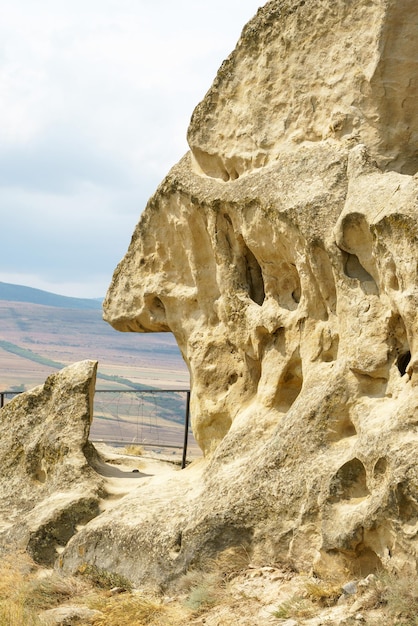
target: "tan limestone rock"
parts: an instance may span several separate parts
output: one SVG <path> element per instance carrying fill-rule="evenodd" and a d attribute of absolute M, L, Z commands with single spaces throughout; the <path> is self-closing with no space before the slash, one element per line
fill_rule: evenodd
<path fill-rule="evenodd" d="M 119 503 L 117 515 L 110 509 L 85 527 L 69 544 L 63 556 L 63 566 L 72 571 L 80 562 L 79 554 L 101 566 L 114 568 L 138 581 L 167 581 L 230 546 L 245 546 L 254 561 L 287 562 L 305 570 L 362 577 L 381 567 L 416 569 L 418 555 L 417 384 L 418 361 L 417 224 L 417 111 L 418 5 L 411 0 L 342 1 L 276 0 L 269 2 L 245 28 L 235 51 L 221 68 L 211 89 L 194 113 L 189 131 L 190 152 L 172 169 L 149 202 L 134 233 L 128 252 L 116 270 L 104 304 L 105 319 L 120 331 L 173 331 L 191 374 L 193 430 L 207 460 L 171 477 L 163 490 L 150 478 Z"/>
<path fill-rule="evenodd" d="M 335 0 L 289 0 L 268 2 L 246 26 L 234 52 L 222 65 L 210 90 L 194 112 L 188 134 L 195 165 L 208 175 L 228 181 L 276 160 L 278 153 L 294 149 L 295 144 L 334 138 L 347 143 L 365 143 L 381 165 L 407 173 L 415 173 L 418 165 L 416 148 L 418 137 L 416 30 L 415 0 L 380 0 L 375 2 Z"/>
<path fill-rule="evenodd" d="M 63 547 L 79 527 L 97 515 L 102 488 L 102 479 L 90 465 L 95 456 L 94 448 L 88 441 L 91 421 L 97 362 L 84 360 L 50 376 L 44 384 L 16 397 L 0 410 L 0 465 L 2 469 L 0 485 L 0 539 L 2 549 L 27 548 L 29 552 L 38 562 L 51 564 L 56 560 L 58 550 Z"/>

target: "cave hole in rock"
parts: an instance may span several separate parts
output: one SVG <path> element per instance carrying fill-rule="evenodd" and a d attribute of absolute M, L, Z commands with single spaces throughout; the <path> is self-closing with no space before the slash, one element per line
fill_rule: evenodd
<path fill-rule="evenodd" d="M 150 319 L 155 323 L 166 325 L 166 312 L 165 307 L 161 299 L 157 295 L 153 294 L 149 294 L 144 296 L 144 305 L 148 308 Z"/>
<path fill-rule="evenodd" d="M 248 555 L 251 555 L 251 547 L 253 543 L 254 530 L 245 526 L 239 527 L 219 520 L 217 529 L 213 532 L 207 551 L 213 550 L 213 556 L 219 557 L 224 552 L 231 554 L 246 554 L 248 562 Z M 202 558 L 206 558 L 205 554 Z"/>
<path fill-rule="evenodd" d="M 300 302 L 301 296 L 301 284 L 299 274 L 295 264 L 284 261 L 281 265 L 280 270 L 281 274 L 280 275 L 278 291 L 279 301 L 279 305 L 290 310 L 295 310 Z"/>
<path fill-rule="evenodd" d="M 408 339 L 408 335 L 406 329 L 403 319 L 398 312 L 393 311 L 388 323 L 388 339 L 391 362 L 391 364 L 396 366 L 401 376 L 402 376 L 406 373 L 411 357 L 410 347 Z"/>
<path fill-rule="evenodd" d="M 265 286 L 261 267 L 252 251 L 248 248 L 241 235 L 239 239 L 245 266 L 245 281 L 248 294 L 252 301 L 261 306 L 265 299 Z"/>
<path fill-rule="evenodd" d="M 399 281 L 397 276 L 396 267 L 394 260 L 390 259 L 386 264 L 385 269 L 387 277 L 387 283 L 389 288 L 396 291 L 400 289 Z"/>
<path fill-rule="evenodd" d="M 228 378 L 227 385 L 227 389 L 236 383 L 239 377 L 237 373 L 236 372 L 232 372 Z"/>
<path fill-rule="evenodd" d="M 357 279 L 362 283 L 367 282 L 375 283 L 373 278 L 361 264 L 358 257 L 354 254 L 349 253 L 345 253 L 346 259 L 344 265 L 344 272 L 347 277 Z"/>
<path fill-rule="evenodd" d="M 34 475 L 35 480 L 39 482 L 40 483 L 45 483 L 46 481 L 47 475 L 45 471 L 42 467 L 38 467 Z"/>
<path fill-rule="evenodd" d="M 373 474 L 374 478 L 378 480 L 379 479 L 385 475 L 388 466 L 387 461 L 385 457 L 380 457 L 377 461 L 374 466 L 373 470 Z"/>
<path fill-rule="evenodd" d="M 364 578 L 369 575 L 382 570 L 382 564 L 381 560 L 374 550 L 363 544 L 357 545 L 355 558 L 353 562 L 353 571 L 354 575 L 360 578 Z"/>
<path fill-rule="evenodd" d="M 352 373 L 356 377 L 358 384 L 358 389 L 362 395 L 366 395 L 372 398 L 384 397 L 386 393 L 388 383 L 388 379 L 385 377 L 376 377 L 372 376 L 367 373 L 361 372 L 355 369 L 356 368 L 351 368 Z"/>
<path fill-rule="evenodd" d="M 410 351 L 407 351 L 400 355 L 399 356 L 397 360 L 397 367 L 402 377 L 406 372 L 411 359 L 411 355 Z"/>
<path fill-rule="evenodd" d="M 165 315 L 165 309 L 164 305 L 159 297 L 155 296 L 152 301 L 152 302 L 151 306 L 153 310 L 161 314 Z"/>
<path fill-rule="evenodd" d="M 281 412 L 287 412 L 293 404 L 299 395 L 302 388 L 303 383 L 302 364 L 298 348 L 293 354 L 284 369 L 279 379 L 274 402 L 274 406 Z"/>
<path fill-rule="evenodd" d="M 247 371 L 255 389 L 261 377 L 261 360 L 253 358 L 247 354 L 245 354 L 245 362 Z"/>
<path fill-rule="evenodd" d="M 358 458 L 353 458 L 342 466 L 339 469 L 332 479 L 330 485 L 330 493 L 329 502 L 336 503 L 344 501 L 349 501 L 363 499 L 369 495 L 366 472 L 364 465 Z"/>
<path fill-rule="evenodd" d="M 299 304 L 300 302 L 301 295 L 300 284 L 291 294 L 293 299 L 295 303 Z"/>
<path fill-rule="evenodd" d="M 180 552 L 182 547 L 183 536 L 182 531 L 179 531 L 176 536 L 173 545 L 172 550 L 173 556 L 177 556 Z"/>
<path fill-rule="evenodd" d="M 321 352 L 320 357 L 321 361 L 326 362 L 332 362 L 336 360 L 338 355 L 339 341 L 339 335 L 334 335 L 331 340 L 329 347 L 324 348 Z"/>
<path fill-rule="evenodd" d="M 337 236 L 338 244 L 344 255 L 344 272 L 347 277 L 357 279 L 361 284 L 366 293 L 378 293 L 378 287 L 373 277 L 360 261 L 367 259 L 367 264 L 370 268 L 373 264 L 373 256 L 374 242 L 370 227 L 364 215 L 358 212 L 354 212 L 345 216 L 340 225 L 340 231 Z"/>
<path fill-rule="evenodd" d="M 333 443 L 349 437 L 357 435 L 356 429 L 348 414 L 344 414 L 340 415 L 336 415 L 330 416 L 328 423 L 327 434 L 327 438 L 328 442 Z"/>
<path fill-rule="evenodd" d="M 281 258 L 269 267 L 269 273 L 268 282 L 270 286 L 269 291 L 272 292 L 280 307 L 292 311 L 297 309 L 302 296 L 302 288 L 298 270 L 293 262 L 289 262 L 286 258 Z"/>

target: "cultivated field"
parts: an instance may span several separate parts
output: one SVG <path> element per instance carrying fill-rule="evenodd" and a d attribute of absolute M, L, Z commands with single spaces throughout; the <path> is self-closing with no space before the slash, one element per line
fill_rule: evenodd
<path fill-rule="evenodd" d="M 17 354 L 0 347 L 0 391 L 23 385 L 27 389 L 43 382 L 48 375 L 61 367 L 85 359 L 97 360 L 99 364 L 97 388 L 127 387 L 119 382 L 100 379 L 100 375 L 119 377 L 138 383 L 165 388 L 189 388 L 188 372 L 174 339 L 170 333 L 143 334 L 135 333 L 118 333 L 102 320 L 101 310 L 86 310 L 70 309 L 18 302 L 0 301 L 0 339 L 22 349 L 23 354 Z"/>
<path fill-rule="evenodd" d="M 171 333 L 146 334 L 132 333 L 118 333 L 102 320 L 101 310 L 84 310 L 29 303 L 0 300 L 0 391 L 27 390 L 44 382 L 48 375 L 70 364 L 86 359 L 97 360 L 99 364 L 95 400 L 95 415 L 91 432 L 92 439 L 142 445 L 148 449 L 164 450 L 164 444 L 181 447 L 183 443 L 186 394 L 143 394 L 132 391 L 134 387 L 180 390 L 189 388 L 189 378 L 187 369 Z M 190 453 L 199 454 L 192 436 L 190 442 Z M 182 450 L 166 448 L 169 454 L 180 454 Z M 112 394 L 101 394 L 105 390 L 115 390 Z M 115 393 L 120 390 L 132 390 L 128 393 Z"/>

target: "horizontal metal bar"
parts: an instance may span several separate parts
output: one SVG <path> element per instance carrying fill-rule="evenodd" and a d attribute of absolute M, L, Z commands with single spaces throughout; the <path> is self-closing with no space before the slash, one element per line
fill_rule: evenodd
<path fill-rule="evenodd" d="M 96 389 L 94 393 L 187 393 L 191 390 L 187 389 L 129 389 L 124 389 L 120 390 L 116 389 Z"/>
<path fill-rule="evenodd" d="M 136 442 L 132 442 L 132 439 L 126 440 L 110 439 L 112 440 L 102 439 L 89 439 L 93 443 L 119 444 L 124 444 L 141 446 L 146 447 L 164 448 L 177 449 L 181 450 L 184 448 L 181 446 L 176 446 L 167 444 L 155 443 Z"/>

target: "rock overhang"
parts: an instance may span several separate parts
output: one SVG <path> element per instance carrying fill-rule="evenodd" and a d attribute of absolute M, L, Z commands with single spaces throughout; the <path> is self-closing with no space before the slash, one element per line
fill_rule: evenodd
<path fill-rule="evenodd" d="M 105 320 L 145 331 L 172 330 L 191 373 L 194 434 L 208 458 L 206 495 L 214 498 L 222 475 L 242 495 L 256 468 L 268 483 L 247 489 L 248 500 L 258 501 L 259 514 L 251 513 L 241 498 L 221 498 L 217 505 L 230 519 L 248 514 L 255 549 L 294 559 L 300 565 L 314 563 L 318 571 L 359 567 L 363 574 L 378 567 L 404 564 L 415 569 L 416 555 L 405 525 L 406 509 L 414 517 L 418 508 L 409 488 L 400 486 L 415 481 L 410 452 L 417 444 L 413 424 L 417 376 L 417 146 L 417 5 L 410 0 L 347 3 L 275 0 L 263 7 L 245 29 L 235 51 L 222 66 L 211 89 L 193 114 L 188 135 L 191 151 L 171 171 L 145 209 L 126 256 L 117 269 L 104 304 Z M 274 528 L 278 540 L 272 541 L 263 534 L 263 526 Z M 347 529 L 346 533 L 334 533 L 336 523 Z M 295 488 L 300 479 L 305 489 Z"/>

